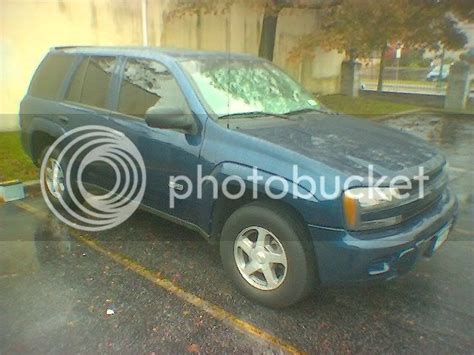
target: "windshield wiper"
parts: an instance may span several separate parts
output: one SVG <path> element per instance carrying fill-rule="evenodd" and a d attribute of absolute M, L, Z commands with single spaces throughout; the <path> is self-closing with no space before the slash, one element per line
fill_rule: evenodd
<path fill-rule="evenodd" d="M 327 114 L 332 114 L 332 112 L 326 110 L 315 108 L 305 108 L 301 109 L 287 112 L 286 111 L 285 115 L 291 115 L 304 113 L 311 112 L 317 112 Z"/>
<path fill-rule="evenodd" d="M 218 117 L 218 119 L 230 118 L 249 117 L 267 116 L 271 116 L 280 118 L 285 119 L 289 119 L 289 117 L 284 114 L 272 113 L 260 111 L 255 111 L 251 112 L 242 112 L 223 115 Z"/>

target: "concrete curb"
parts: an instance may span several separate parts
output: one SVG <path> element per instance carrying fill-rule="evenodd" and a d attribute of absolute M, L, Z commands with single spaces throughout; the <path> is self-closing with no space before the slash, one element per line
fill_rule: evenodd
<path fill-rule="evenodd" d="M 22 199 L 26 197 L 25 189 L 24 188 L 24 184 L 20 180 L 16 179 L 14 180 L 9 180 L 0 182 L 0 202 L 8 202 Z"/>
<path fill-rule="evenodd" d="M 434 109 L 428 109 L 427 112 L 432 113 L 448 115 L 453 116 L 457 116 L 463 118 L 474 118 L 474 112 L 465 112 L 453 111 L 449 111 L 442 109 L 438 109 L 432 108 Z"/>
<path fill-rule="evenodd" d="M 41 194 L 41 191 L 40 180 L 31 180 L 33 181 L 21 182 L 20 180 L 18 184 L 21 184 L 23 188 L 24 194 L 24 198 L 37 196 Z M 4 203 L 9 201 L 10 200 L 5 201 L 0 195 L 0 203 Z"/>
<path fill-rule="evenodd" d="M 403 116 L 416 113 L 428 113 L 432 112 L 432 110 L 424 108 L 416 108 L 418 109 L 414 109 L 395 113 L 379 116 L 372 118 L 372 120 L 377 122 L 395 118 L 402 116 Z"/>
<path fill-rule="evenodd" d="M 391 114 L 375 117 L 371 119 L 377 122 L 395 118 L 406 115 L 418 113 L 427 114 L 440 114 L 445 115 L 456 116 L 464 118 L 474 118 L 474 112 L 470 113 L 471 112 L 465 112 L 447 111 L 443 109 L 429 108 L 419 108 L 411 110 Z"/>

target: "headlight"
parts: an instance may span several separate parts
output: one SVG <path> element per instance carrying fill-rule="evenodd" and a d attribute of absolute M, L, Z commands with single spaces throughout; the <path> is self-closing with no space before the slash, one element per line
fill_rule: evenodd
<path fill-rule="evenodd" d="M 402 216 L 388 216 L 382 212 L 398 205 L 404 196 L 398 188 L 383 188 L 367 187 L 365 188 L 358 188 L 347 190 L 343 196 L 343 205 L 346 222 L 348 229 L 353 230 L 365 230 L 385 227 L 397 224 L 402 221 Z"/>

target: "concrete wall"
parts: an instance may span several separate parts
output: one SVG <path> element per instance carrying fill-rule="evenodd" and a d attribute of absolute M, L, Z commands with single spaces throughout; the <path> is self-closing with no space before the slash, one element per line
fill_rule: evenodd
<path fill-rule="evenodd" d="M 129 45 L 141 43 L 142 34 L 141 30 L 140 1 L 99 0 L 91 1 L 81 0 L 48 0 L 44 1 L 26 0 L 2 0 L 0 5 L 1 29 L 0 45 L 1 69 L 2 85 L 0 89 L 0 130 L 14 129 L 18 127 L 16 115 L 19 103 L 26 91 L 33 72 L 50 47 L 65 45 L 109 45 L 120 44 Z"/>
<path fill-rule="evenodd" d="M 0 72 L 2 79 L 0 90 L 0 130 L 18 129 L 17 115 L 19 103 L 26 91 L 32 75 L 40 61 L 50 47 L 65 45 L 142 45 L 143 39 L 141 13 L 141 0 L 1 0 L 0 5 L 1 32 L 0 37 Z M 149 45 L 251 53 L 257 54 L 258 50 L 262 17 L 263 13 L 241 6 L 234 6 L 229 13 L 222 15 L 187 15 L 182 17 L 168 19 L 166 15 L 174 0 L 148 0 L 147 13 Z M 317 15 L 314 11 L 302 10 L 286 10 L 281 13 L 278 24 L 276 42 L 275 63 L 286 69 L 309 89 L 318 93 L 334 93 L 338 91 L 340 66 L 343 56 L 335 52 L 328 53 L 317 50 L 314 58 L 309 58 L 300 63 L 289 63 L 287 58 L 299 35 L 310 32 L 316 24 Z"/>
<path fill-rule="evenodd" d="M 234 5 L 229 12 L 223 15 L 217 16 L 211 14 L 191 15 L 171 19 L 165 23 L 163 30 L 162 45 L 167 46 L 178 46 L 199 49 L 248 53 L 258 55 L 259 42 L 263 13 L 238 5 Z M 336 51 L 326 52 L 317 48 L 313 57 L 304 59 L 300 62 L 293 62 L 288 59 L 289 54 L 298 41 L 301 35 L 309 33 L 317 26 L 317 14 L 316 10 L 298 9 L 284 9 L 279 16 L 276 37 L 274 63 L 283 68 L 308 89 L 315 93 L 324 94 L 335 93 L 339 91 L 340 75 L 340 67 L 344 56 Z"/>
<path fill-rule="evenodd" d="M 285 9 L 280 14 L 277 28 L 277 32 L 274 62 L 289 72 L 309 90 L 315 93 L 322 94 L 329 94 L 339 92 L 340 74 L 341 66 L 344 56 L 336 51 L 327 52 L 320 49 L 316 49 L 313 57 L 304 58 L 301 62 L 293 62 L 288 59 L 288 55 L 298 42 L 300 36 L 304 34 L 311 33 L 317 26 L 317 20 L 318 16 L 316 10 L 298 9 Z"/>

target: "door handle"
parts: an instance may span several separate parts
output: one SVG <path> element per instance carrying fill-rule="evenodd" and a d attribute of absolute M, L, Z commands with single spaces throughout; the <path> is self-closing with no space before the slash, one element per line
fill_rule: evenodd
<path fill-rule="evenodd" d="M 59 115 L 58 118 L 61 122 L 66 123 L 68 123 L 69 119 L 68 117 L 63 115 Z"/>

